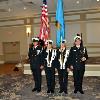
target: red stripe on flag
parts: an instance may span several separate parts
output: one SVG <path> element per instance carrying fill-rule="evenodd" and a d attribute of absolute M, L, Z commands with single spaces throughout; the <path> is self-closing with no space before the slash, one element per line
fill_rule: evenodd
<path fill-rule="evenodd" d="M 42 9 L 41 20 L 41 24 L 40 31 L 39 38 L 45 41 L 49 38 L 50 31 L 49 22 L 48 14 L 47 5 L 43 4 Z"/>

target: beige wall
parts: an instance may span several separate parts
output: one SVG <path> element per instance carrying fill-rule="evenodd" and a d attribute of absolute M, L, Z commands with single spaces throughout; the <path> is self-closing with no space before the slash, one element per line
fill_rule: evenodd
<path fill-rule="evenodd" d="M 17 26 L 13 27 L 0 27 L 0 55 L 3 55 L 3 47 L 2 43 L 5 42 L 12 42 L 19 41 L 20 43 L 20 55 L 27 55 L 27 49 L 28 51 L 27 46 L 27 42 L 26 31 L 25 26 Z"/>
<path fill-rule="evenodd" d="M 3 47 L 1 41 L 0 44 L 0 61 L 3 61 L 4 58 L 3 53 Z"/>
<path fill-rule="evenodd" d="M 86 23 L 86 27 L 87 29 L 86 28 L 87 38 L 87 42 L 90 43 L 100 43 L 100 21 L 96 21 L 94 22 L 88 22 Z"/>
<path fill-rule="evenodd" d="M 81 12 L 75 13 L 75 12 L 70 14 L 70 11 L 68 15 L 68 13 L 65 13 L 65 19 L 66 29 L 65 27 L 66 38 L 68 45 L 69 49 L 73 44 L 73 39 L 75 35 L 75 33 L 79 33 L 81 32 L 83 33 L 83 37 L 84 43 L 87 47 L 88 49 L 89 56 L 100 56 L 100 38 L 99 40 L 100 34 L 100 27 L 99 29 L 100 23 L 100 13 L 94 12 L 93 13 L 89 12 Z M 38 17 L 23 18 L 15 19 L 14 17 L 14 20 L 20 20 L 18 21 L 12 21 L 10 18 L 9 23 L 8 21 L 6 26 L 5 24 L 7 23 L 4 21 L 3 27 L 0 23 L 0 60 L 3 60 L 3 49 L 2 42 L 11 42 L 20 41 L 20 56 L 21 54 L 24 58 L 26 54 L 27 56 L 28 48 L 27 43 L 26 26 L 24 25 L 31 25 L 32 27 L 32 38 L 33 36 L 37 36 L 38 33 L 39 35 L 40 29 L 40 16 L 36 16 Z M 55 18 L 55 14 L 51 14 L 49 17 L 50 19 L 51 37 L 51 38 L 54 42 L 55 45 L 56 43 L 56 35 Z M 12 22 L 9 24 L 10 20 Z M 28 19 L 29 21 L 26 20 Z M 3 21 L 2 22 L 3 24 Z"/>
<path fill-rule="evenodd" d="M 0 55 L 3 55 L 3 51 L 2 42 L 0 42 Z M 1 36 L 0 35 L 0 37 L 1 37 Z M 0 38 L 0 40 L 1 40 L 1 39 Z"/>
<path fill-rule="evenodd" d="M 72 14 L 65 14 L 65 35 L 67 42 L 68 47 L 70 48 L 73 44 L 74 39 L 73 39 L 76 33 L 83 33 L 83 37 L 84 45 L 87 46 L 89 56 L 100 56 L 100 27 L 99 29 L 100 25 L 100 12 L 96 13 L 98 12 L 94 13 L 96 12 L 90 13 L 91 12 L 85 13 L 87 12 L 83 13 L 79 12 L 81 13 L 76 14 L 78 13 L 74 14 L 76 13 Z M 56 33 L 55 20 L 55 16 L 53 15 L 54 16 L 50 16 L 50 23 L 51 35 L 50 35 L 52 40 L 54 41 L 54 44 L 56 44 Z M 37 17 L 39 18 L 34 19 L 34 33 L 39 33 L 40 25 L 40 21 L 39 19 L 41 18 Z"/>

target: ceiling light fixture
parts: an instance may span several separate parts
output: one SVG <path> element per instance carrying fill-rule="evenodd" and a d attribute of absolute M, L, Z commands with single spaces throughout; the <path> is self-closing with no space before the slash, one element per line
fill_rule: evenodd
<path fill-rule="evenodd" d="M 97 0 L 97 2 L 100 1 L 100 0 Z"/>
<path fill-rule="evenodd" d="M 77 4 L 79 4 L 79 1 L 76 1 Z"/>
<path fill-rule="evenodd" d="M 26 10 L 27 9 L 24 5 L 24 10 Z"/>

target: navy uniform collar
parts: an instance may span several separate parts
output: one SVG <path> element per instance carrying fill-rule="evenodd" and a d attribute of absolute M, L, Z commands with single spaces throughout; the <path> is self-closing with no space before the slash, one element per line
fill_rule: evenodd
<path fill-rule="evenodd" d="M 75 46 L 73 47 L 78 50 L 79 50 L 83 48 L 85 47 L 81 46 L 79 48 Z"/>

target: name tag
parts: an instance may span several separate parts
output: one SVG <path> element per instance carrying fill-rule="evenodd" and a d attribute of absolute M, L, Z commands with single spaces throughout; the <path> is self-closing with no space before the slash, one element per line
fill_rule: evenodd
<path fill-rule="evenodd" d="M 40 50 L 37 50 L 37 56 L 40 52 Z"/>
<path fill-rule="evenodd" d="M 72 50 L 75 51 L 77 50 Z"/>

